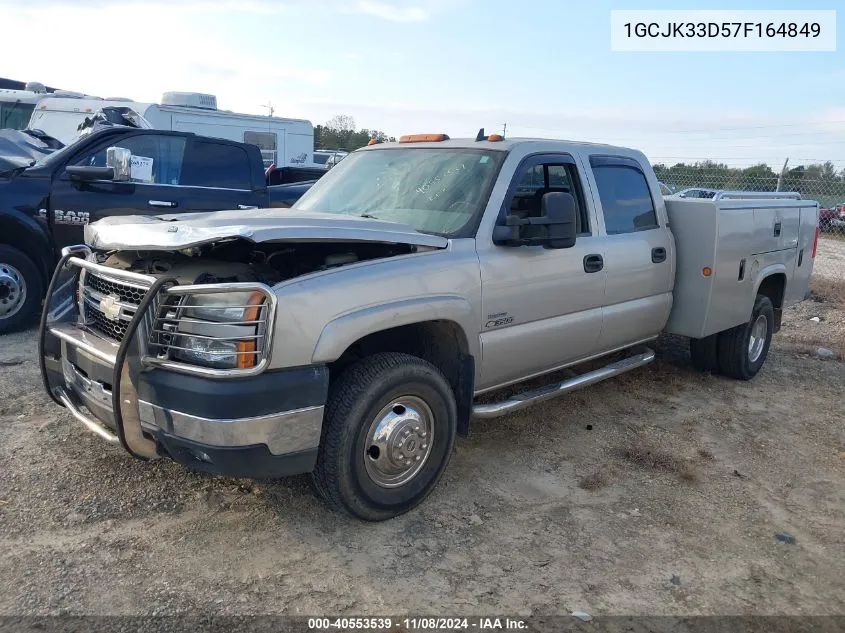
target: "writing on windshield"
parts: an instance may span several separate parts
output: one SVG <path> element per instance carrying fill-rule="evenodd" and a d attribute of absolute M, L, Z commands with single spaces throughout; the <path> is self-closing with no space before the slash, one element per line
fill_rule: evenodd
<path fill-rule="evenodd" d="M 481 214 L 504 153 L 500 152 L 457 148 L 387 148 L 353 153 L 318 181 L 296 205 L 296 209 L 363 216 L 404 223 L 419 231 L 447 235 L 455 235 Z"/>

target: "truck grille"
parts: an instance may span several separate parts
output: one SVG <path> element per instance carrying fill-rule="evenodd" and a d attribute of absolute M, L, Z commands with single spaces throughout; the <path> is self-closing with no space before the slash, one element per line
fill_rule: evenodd
<path fill-rule="evenodd" d="M 83 315 L 85 323 L 88 328 L 116 341 L 122 341 L 129 323 L 133 317 L 147 289 L 140 285 L 111 279 L 87 271 L 83 276 L 81 287 L 83 303 Z M 102 309 L 104 298 L 107 302 L 107 312 Z"/>

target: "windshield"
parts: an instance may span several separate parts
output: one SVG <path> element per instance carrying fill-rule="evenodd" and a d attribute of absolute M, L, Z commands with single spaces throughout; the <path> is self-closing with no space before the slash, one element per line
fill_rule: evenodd
<path fill-rule="evenodd" d="M 7 128 L 21 130 L 25 129 L 29 122 L 32 112 L 34 108 L 34 104 L 29 104 L 17 102 L 0 102 L 0 128 Z"/>
<path fill-rule="evenodd" d="M 387 148 L 353 153 L 346 157 L 324 176 L 294 205 L 293 209 L 370 217 L 407 224 L 419 231 L 452 237 L 467 233 L 483 210 L 505 154 L 504 152 L 458 148 Z"/>
<path fill-rule="evenodd" d="M 37 160 L 33 165 L 38 167 L 47 166 L 61 161 L 65 156 L 70 155 L 75 148 L 75 143 L 71 143 Z"/>

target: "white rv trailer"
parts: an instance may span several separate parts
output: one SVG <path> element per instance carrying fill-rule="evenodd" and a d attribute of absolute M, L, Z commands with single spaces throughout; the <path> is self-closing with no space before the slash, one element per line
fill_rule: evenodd
<path fill-rule="evenodd" d="M 273 163 L 280 167 L 294 165 L 313 166 L 313 127 L 310 121 L 230 112 L 218 109 L 216 96 L 198 93 L 168 92 L 163 95 L 162 104 L 140 103 L 121 98 L 102 99 L 96 98 L 73 99 L 48 97 L 41 100 L 33 112 L 29 125 L 30 129 L 39 129 L 65 143 L 70 143 L 77 137 L 79 124 L 102 108 L 110 106 L 130 107 L 141 115 L 156 129 L 192 132 L 200 135 L 225 139 L 257 145 L 261 151 L 266 167 Z"/>

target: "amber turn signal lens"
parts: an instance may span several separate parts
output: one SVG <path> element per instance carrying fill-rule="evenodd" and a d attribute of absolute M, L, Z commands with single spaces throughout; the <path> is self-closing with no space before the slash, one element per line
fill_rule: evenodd
<path fill-rule="evenodd" d="M 257 339 L 237 342 L 237 368 L 242 369 L 247 369 L 256 366 L 257 362 Z M 244 321 L 258 321 L 264 304 L 265 294 L 258 292 L 253 292 L 248 301 L 249 308 L 244 311 Z"/>
<path fill-rule="evenodd" d="M 704 267 L 702 270 L 702 275 L 705 277 L 709 277 L 711 276 L 713 271 L 710 267 Z"/>

